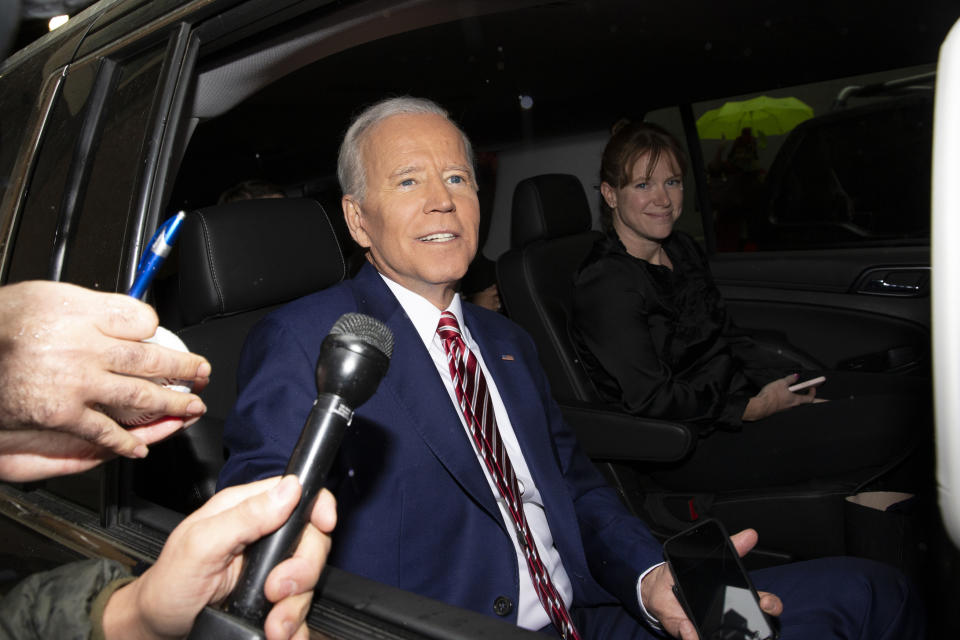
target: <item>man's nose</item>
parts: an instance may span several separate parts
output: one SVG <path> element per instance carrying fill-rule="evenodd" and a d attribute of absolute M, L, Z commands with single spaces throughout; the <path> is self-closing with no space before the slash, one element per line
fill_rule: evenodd
<path fill-rule="evenodd" d="M 439 213 L 455 211 L 455 206 L 450 188 L 446 181 L 442 179 L 432 180 L 428 186 L 427 197 L 425 204 L 425 212 L 428 213 L 438 212 Z"/>

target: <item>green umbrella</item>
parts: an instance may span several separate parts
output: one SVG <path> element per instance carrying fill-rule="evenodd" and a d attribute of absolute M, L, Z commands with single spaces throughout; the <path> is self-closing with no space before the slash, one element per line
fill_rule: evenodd
<path fill-rule="evenodd" d="M 813 116 L 813 109 L 795 97 L 773 98 L 766 96 L 759 96 L 748 100 L 727 102 L 722 107 L 708 111 L 697 120 L 697 130 L 701 139 L 736 139 L 744 128 L 750 128 L 754 135 L 764 134 L 774 135 L 787 133 L 797 125 Z"/>

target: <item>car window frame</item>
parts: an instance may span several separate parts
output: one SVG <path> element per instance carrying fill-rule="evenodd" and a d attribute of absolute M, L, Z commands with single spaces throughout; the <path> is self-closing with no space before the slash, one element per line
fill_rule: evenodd
<path fill-rule="evenodd" d="M 74 205 L 62 213 L 58 226 L 73 224 L 83 216 L 83 199 L 91 169 L 90 165 L 98 160 L 91 153 L 100 140 L 102 121 L 111 98 L 110 90 L 113 80 L 129 61 L 136 60 L 143 52 L 162 51 L 163 61 L 159 73 L 161 85 L 150 100 L 150 112 L 144 120 L 141 132 L 144 142 L 137 152 L 139 169 L 132 178 L 133 190 L 130 194 L 132 203 L 123 213 L 124 242 L 119 248 L 117 262 L 107 267 L 115 276 L 103 287 L 107 290 L 124 290 L 132 280 L 138 257 L 147 233 L 157 222 L 148 220 L 146 214 L 152 201 L 157 166 L 174 94 L 171 82 L 178 77 L 188 49 L 189 27 L 182 23 L 161 26 L 151 35 L 94 52 L 66 66 L 56 76 L 55 88 L 48 89 L 43 131 L 49 131 L 49 117 L 63 97 L 61 89 L 72 73 L 95 69 L 93 107 L 80 109 L 76 117 L 81 134 L 70 152 L 85 156 L 72 163 L 61 194 L 47 194 L 60 202 Z M 107 527 L 120 522 L 129 523 L 133 521 L 131 490 L 120 461 L 109 463 L 68 480 L 52 479 L 46 482 L 48 489 L 75 503 L 98 511 L 101 525 Z M 69 234 L 63 233 L 57 247 L 59 256 L 45 276 L 49 279 L 61 280 L 63 264 L 84 250 L 71 245 Z M 10 193 L 19 197 L 18 214 L 29 209 L 30 179 Z M 28 159 L 21 159 L 21 166 L 29 162 L 31 170 L 45 160 L 41 135 L 33 137 L 38 148 Z M 99 482 L 99 497 L 92 496 L 91 484 Z M 50 258 L 41 252 L 37 258 L 44 264 Z M 15 240 L 8 255 L 16 255 Z M 152 211 L 157 212 L 161 204 L 153 203 Z M 177 520 L 167 519 L 164 529 Z M 109 189 L 109 184 L 101 184 L 98 188 Z M 59 148 L 46 153 L 60 152 Z"/>

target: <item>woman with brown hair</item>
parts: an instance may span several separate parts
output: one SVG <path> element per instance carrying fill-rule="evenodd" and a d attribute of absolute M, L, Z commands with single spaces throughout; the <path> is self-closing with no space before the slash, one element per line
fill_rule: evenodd
<path fill-rule="evenodd" d="M 797 483 L 819 476 L 848 477 L 856 484 L 881 473 L 907 456 L 929 425 L 929 403 L 925 404 L 921 384 L 914 385 L 921 393 L 903 392 L 911 379 L 893 375 L 844 372 L 804 372 L 804 379 L 824 374 L 827 380 L 822 389 L 789 390 L 799 377 L 795 365 L 785 359 L 762 357 L 753 340 L 730 321 L 720 292 L 714 284 L 705 254 L 691 237 L 673 228 L 683 209 L 684 148 L 668 131 L 649 123 L 624 123 L 615 129 L 605 149 L 601 166 L 601 219 L 606 233 L 594 246 L 576 278 L 571 336 L 600 393 L 635 415 L 685 422 L 695 426 L 700 438 L 691 457 L 670 480 L 675 488 L 718 490 Z"/>

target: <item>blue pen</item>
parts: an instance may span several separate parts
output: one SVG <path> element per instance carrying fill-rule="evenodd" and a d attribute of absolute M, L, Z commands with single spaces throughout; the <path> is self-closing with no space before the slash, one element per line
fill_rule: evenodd
<path fill-rule="evenodd" d="M 157 229 L 141 259 L 134 282 L 128 292 L 130 296 L 138 299 L 142 297 L 154 278 L 155 274 L 169 254 L 180 230 L 186 215 L 184 211 L 180 211 L 166 221 Z"/>

